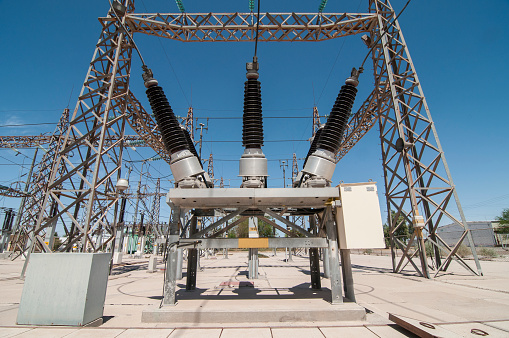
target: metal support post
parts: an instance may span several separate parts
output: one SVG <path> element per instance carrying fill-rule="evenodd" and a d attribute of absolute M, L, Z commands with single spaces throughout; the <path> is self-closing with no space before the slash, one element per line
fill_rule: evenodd
<path fill-rule="evenodd" d="M 177 207 L 172 207 L 173 211 L 169 226 L 169 245 L 167 249 L 166 275 L 165 277 L 164 286 L 163 305 L 168 305 L 173 306 L 177 304 L 176 295 L 176 288 L 177 266 L 178 255 L 177 244 L 179 237 L 179 222 L 181 209 Z"/>
<path fill-rule="evenodd" d="M 198 249 L 188 249 L 187 273 L 186 286 L 186 290 L 189 291 L 195 290 L 196 286 L 197 265 L 198 261 L 197 262 L 198 254 Z"/>
<path fill-rule="evenodd" d="M 23 196 L 20 203 L 17 214 L 15 224 L 12 230 L 12 233 L 16 233 L 19 227 L 22 215 L 23 209 L 24 209 L 27 197 Z M 38 151 L 38 148 L 35 148 L 34 157 L 33 157 L 29 172 L 27 176 L 27 180 L 26 180 L 24 192 L 28 193 L 30 188 L 30 184 L 35 163 Z"/>
<path fill-rule="evenodd" d="M 319 260 L 318 248 L 310 248 L 309 251 L 310 267 L 311 281 L 311 285 L 313 289 L 321 289 L 320 269 Z"/>
<path fill-rule="evenodd" d="M 356 302 L 355 295 L 353 279 L 351 259 L 350 258 L 350 249 L 340 249 L 341 265 L 343 274 L 343 278 L 345 297 L 352 302 Z"/>
<path fill-rule="evenodd" d="M 5 215 L 4 221 L 2 229 L 2 240 L 0 246 L 0 253 L 2 253 L 3 252 L 6 245 L 12 229 L 12 222 L 14 214 L 13 209 L 7 209 Z"/>
<path fill-rule="evenodd" d="M 251 279 L 258 279 L 258 268 L 259 264 L 258 255 L 258 249 L 251 248 L 249 249 L 248 266 L 248 278 Z"/>
<path fill-rule="evenodd" d="M 343 304 L 341 275 L 339 260 L 338 239 L 336 225 L 332 213 L 332 207 L 328 205 L 325 212 L 324 217 L 326 217 L 326 228 L 328 243 L 329 268 L 331 288 L 332 298 L 332 304 Z"/>
<path fill-rule="evenodd" d="M 125 209 L 127 200 L 125 196 L 124 195 L 121 199 L 120 216 L 119 214 L 118 227 L 120 228 L 118 232 L 119 232 L 118 247 L 117 252 L 122 252 L 124 240 L 124 230 L 125 226 L 124 223 Z"/>
<path fill-rule="evenodd" d="M 183 272 L 182 274 L 183 266 L 183 249 L 178 249 L 177 251 L 178 255 L 177 264 L 177 270 L 176 279 L 179 280 L 183 278 Z"/>
<path fill-rule="evenodd" d="M 329 267 L 329 259 L 328 250 L 329 249 L 326 248 L 322 249 L 323 258 L 323 262 L 324 278 L 330 278 Z"/>
<path fill-rule="evenodd" d="M 290 246 L 288 249 L 288 262 L 293 262 L 292 255 L 292 249 Z"/>
<path fill-rule="evenodd" d="M 198 262 L 198 249 L 192 248 L 194 249 L 188 249 L 187 273 L 186 288 L 187 291 L 195 290 L 196 286 L 196 278 Z M 190 228 L 189 232 L 191 238 L 191 235 L 197 232 L 197 216 L 192 216 L 190 224 Z"/>
<path fill-rule="evenodd" d="M 46 230 L 45 241 L 48 246 L 51 250 L 53 250 L 54 240 L 54 235 L 56 230 L 57 220 L 58 219 L 54 219 L 50 224 L 48 228 L 48 230 Z M 56 215 L 57 211 L 57 206 L 56 201 L 53 201 L 50 211 L 50 216 L 53 217 Z"/>

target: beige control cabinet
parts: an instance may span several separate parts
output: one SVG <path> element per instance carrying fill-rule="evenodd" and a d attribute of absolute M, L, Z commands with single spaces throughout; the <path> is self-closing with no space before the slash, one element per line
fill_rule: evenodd
<path fill-rule="evenodd" d="M 363 183 L 339 184 L 341 204 L 337 203 L 336 212 L 336 221 L 338 229 L 339 245 L 341 249 L 356 249 L 385 248 L 383 228 L 376 183 L 374 182 Z"/>

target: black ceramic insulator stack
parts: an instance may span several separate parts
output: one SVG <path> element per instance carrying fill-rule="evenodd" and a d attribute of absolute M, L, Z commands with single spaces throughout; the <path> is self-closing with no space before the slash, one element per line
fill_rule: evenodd
<path fill-rule="evenodd" d="M 259 81 L 255 79 L 249 79 L 245 82 L 244 103 L 243 126 L 243 146 L 246 148 L 260 148 L 263 144 L 263 121 L 262 116 L 261 93 L 261 86 Z"/>
<path fill-rule="evenodd" d="M 356 87 L 350 84 L 346 84 L 342 86 L 340 91 L 331 111 L 330 115 L 317 143 L 317 148 L 323 149 L 335 153 L 338 151 L 343 136 L 344 130 L 349 118 L 353 104 L 354 103 L 357 91 Z"/>
<path fill-rule="evenodd" d="M 194 143 L 191 138 L 189 131 L 186 129 L 182 129 L 182 130 L 184 133 L 188 146 L 188 148 L 195 157 L 198 158 L 199 161 L 203 169 L 203 166 L 201 162 L 201 160 L 196 150 Z"/>
<path fill-rule="evenodd" d="M 162 140 L 167 150 L 171 154 L 186 149 L 190 150 L 186 137 L 178 122 L 164 93 L 163 89 L 159 86 L 152 86 L 147 89 L 146 93 L 160 131 L 162 136 Z"/>
<path fill-rule="evenodd" d="M 309 157 L 316 151 L 318 142 L 320 138 L 320 136 L 323 130 L 323 128 L 319 128 L 316 132 L 307 155 L 305 159 L 304 166 L 304 168 L 306 164 Z"/>

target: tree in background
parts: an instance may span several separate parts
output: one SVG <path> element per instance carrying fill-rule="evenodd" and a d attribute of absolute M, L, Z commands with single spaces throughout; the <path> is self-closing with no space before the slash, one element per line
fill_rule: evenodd
<path fill-rule="evenodd" d="M 495 231 L 495 232 L 500 233 L 505 233 L 503 234 L 509 233 L 509 208 L 505 208 L 507 209 L 503 209 L 501 216 L 497 216 L 496 219 L 499 222 L 500 226 Z"/>
<path fill-rule="evenodd" d="M 394 233 L 394 237 L 404 243 L 408 240 L 412 233 L 411 229 L 408 225 L 406 218 L 401 214 L 400 214 L 397 220 L 396 226 L 400 224 L 396 231 Z M 389 237 L 390 239 L 390 227 L 387 223 L 383 225 L 384 235 L 386 247 L 390 247 Z M 393 221 L 396 217 L 396 212 L 391 209 L 391 218 Z"/>
<path fill-rule="evenodd" d="M 249 237 L 248 220 L 248 219 L 242 222 L 236 226 L 228 232 L 228 238 L 245 238 Z M 263 222 L 262 220 L 258 219 L 258 229 L 259 237 L 274 237 L 274 231 L 272 226 Z M 237 218 L 232 221 L 234 221 L 239 218 Z"/>

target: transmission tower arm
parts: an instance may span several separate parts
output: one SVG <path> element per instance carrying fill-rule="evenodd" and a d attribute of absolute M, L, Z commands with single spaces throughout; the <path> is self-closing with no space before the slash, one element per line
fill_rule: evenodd
<path fill-rule="evenodd" d="M 181 13 L 153 14 L 139 14 L 131 13 L 126 16 L 126 23 L 131 28 L 133 33 L 143 33 L 185 42 L 220 41 L 255 41 L 255 33 L 256 27 L 251 23 L 252 13 L 187 13 L 184 18 Z M 319 13 L 262 13 L 259 20 L 259 41 L 321 41 L 370 31 L 376 24 L 376 15 L 372 14 L 342 13 L 335 13 L 329 14 Z M 105 25 L 113 18 L 102 18 L 103 24 Z"/>

